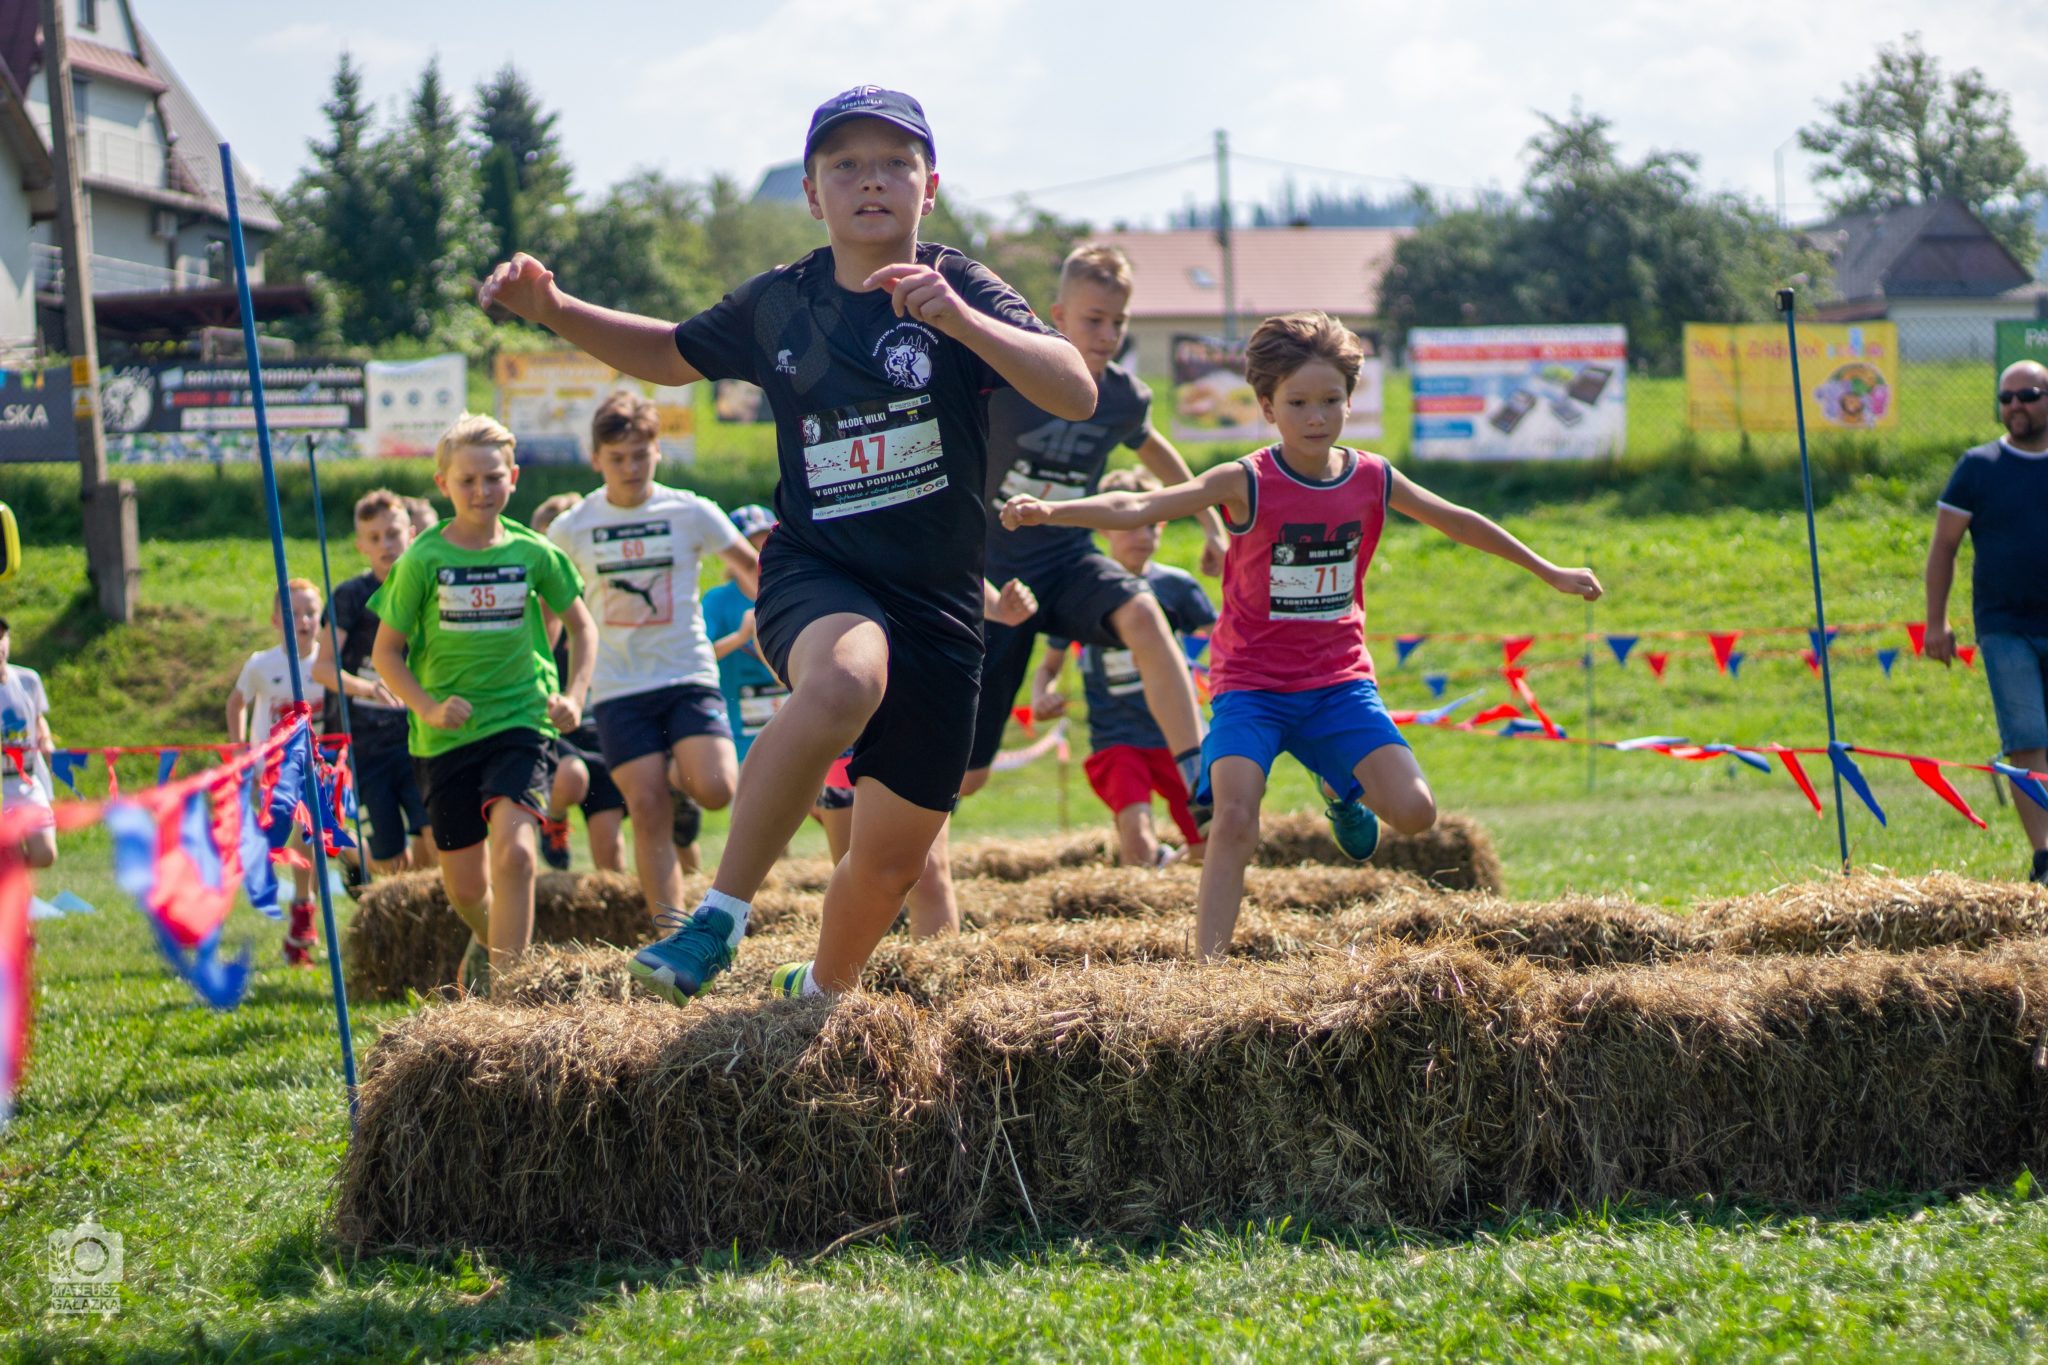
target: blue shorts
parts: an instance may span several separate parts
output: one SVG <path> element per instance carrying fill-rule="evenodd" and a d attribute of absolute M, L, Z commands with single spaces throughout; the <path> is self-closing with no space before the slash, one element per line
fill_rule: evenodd
<path fill-rule="evenodd" d="M 1296 693 L 1238 689 L 1220 694 L 1214 701 L 1210 729 L 1204 741 L 1195 804 L 1209 803 L 1209 767 L 1220 757 L 1235 756 L 1251 759 L 1267 774 L 1282 751 L 1292 755 L 1344 799 L 1357 799 L 1363 792 L 1352 771 L 1365 756 L 1389 744 L 1407 745 L 1383 704 L 1373 680 L 1358 680 Z"/>
<path fill-rule="evenodd" d="M 724 697 L 716 687 L 701 684 L 683 683 L 636 692 L 597 703 L 592 709 L 603 759 L 612 770 L 650 754 L 667 755 L 678 741 L 704 734 L 731 740 Z"/>
<path fill-rule="evenodd" d="M 1978 645 L 1990 687 L 2002 750 L 2006 754 L 2048 748 L 2048 636 L 2005 633 L 1988 633 L 1979 635 Z"/>

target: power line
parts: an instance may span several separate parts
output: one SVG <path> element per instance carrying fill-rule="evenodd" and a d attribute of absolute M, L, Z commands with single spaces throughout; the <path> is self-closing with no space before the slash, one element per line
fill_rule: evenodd
<path fill-rule="evenodd" d="M 1311 174 L 1324 175 L 1449 191 L 1468 195 L 1486 195 L 1494 191 L 1471 186 L 1451 185 L 1425 181 L 1412 177 L 1389 176 L 1303 163 L 1245 152 L 1233 152 L 1234 158 L 1249 162 Z"/>
<path fill-rule="evenodd" d="M 1148 177 L 1168 171 L 1199 165 L 1207 165 L 1212 158 L 1206 153 L 1178 160 L 1040 188 L 987 196 L 977 196 L 967 202 L 980 204 L 1011 201 L 1115 184 Z"/>

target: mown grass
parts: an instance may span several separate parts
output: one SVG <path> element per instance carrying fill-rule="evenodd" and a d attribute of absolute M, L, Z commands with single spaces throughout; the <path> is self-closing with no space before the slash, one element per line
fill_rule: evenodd
<path fill-rule="evenodd" d="M 2048 1217 L 2028 1186 L 1893 1194 L 1818 1214 L 1696 1203 L 1527 1215 L 1505 1210 L 1488 1225 L 1429 1235 L 1396 1229 L 1198 1228 L 1163 1243 L 1084 1242 L 1022 1227 L 956 1258 L 882 1240 L 819 1259 L 537 1267 L 441 1253 L 353 1260 L 325 1239 L 323 1215 L 347 1129 L 324 976 L 276 966 L 277 929 L 242 909 L 230 936 L 254 939 L 262 966 L 249 1002 L 230 1015 L 204 1013 L 162 968 L 112 882 L 103 834 L 76 835 L 40 891 L 76 890 L 100 910 L 39 925 L 37 1049 L 17 1121 L 0 1141 L 0 1350 L 17 1359 L 567 1356 L 1182 1358 L 1470 1357 L 2011 1358 L 2040 1353 L 2048 1296 L 2035 1272 L 2048 1245 Z M 1673 904 L 1822 873 L 1835 861 L 1832 819 L 1816 822 L 1782 776 L 1604 751 L 1590 791 L 1583 749 L 1425 730 L 1413 739 L 1445 807 L 1474 812 L 1496 833 L 1515 895 L 1610 889 Z M 60 741 L 84 744 L 210 739 L 239 654 L 264 642 L 270 552 L 252 523 L 244 536 L 151 537 L 145 556 L 145 630 L 105 631 L 84 619 L 79 553 L 33 542 L 27 575 L 0 587 L 20 659 L 48 671 Z M 1611 588 L 1594 629 L 1805 627 L 1804 530 L 1795 506 L 1636 507 L 1626 485 L 1541 493 L 1509 474 L 1458 488 L 1549 555 L 1593 562 Z M 1682 642 L 1662 684 L 1641 663 L 1647 640 L 1624 669 L 1596 650 L 1598 732 L 1809 744 L 1825 736 L 1817 683 L 1798 658 L 1753 657 L 1737 680 L 1716 673 L 1701 641 Z M 1585 609 L 1496 562 L 1397 524 L 1372 575 L 1372 629 L 1389 632 L 1581 631 Z M 1911 619 L 1938 461 L 1842 474 L 1821 519 L 1831 618 L 1844 623 Z M 1870 745 L 1980 759 L 1994 746 L 1982 676 L 1905 659 L 1887 681 L 1857 636 L 1845 636 L 1837 687 L 1844 737 Z M 1849 814 L 1857 863 L 2010 877 L 2024 866 L 2017 824 L 1981 781 L 1958 782 L 1992 824 L 1979 833 L 1898 770 L 1867 764 L 1892 824 Z M 127 1277 L 115 1320 L 51 1320 L 44 1237 L 91 1211 L 127 1239 Z M 1058 827 L 1063 774 L 1051 760 L 1006 776 L 961 810 L 960 837 Z M 1383 647 L 1384 687 L 1395 706 L 1428 704 L 1425 672 L 1450 672 L 1450 691 L 1502 700 L 1497 646 L 1433 639 L 1401 670 Z M 1544 704 L 1574 734 L 1587 722 L 1577 642 L 1543 641 L 1524 658 Z M 1063 775 L 1069 824 L 1103 818 L 1077 770 Z M 359 1053 L 403 1006 L 363 1006 L 354 1020 Z M 1305 804 L 1307 777 L 1283 767 L 1274 801 Z M 317 548 L 300 535 L 287 548 L 293 572 L 318 570 Z M 1167 557 L 1188 562 L 1194 542 L 1176 528 Z M 353 550 L 336 547 L 336 573 L 355 570 Z"/>

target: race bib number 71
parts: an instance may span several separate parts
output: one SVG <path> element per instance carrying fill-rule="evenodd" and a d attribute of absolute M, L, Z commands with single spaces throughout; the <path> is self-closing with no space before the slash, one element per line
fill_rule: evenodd
<path fill-rule="evenodd" d="M 1350 609 L 1356 582 L 1357 559 L 1361 541 L 1353 538 L 1342 541 L 1280 543 L 1273 546 L 1269 585 L 1270 589 L 1269 614 L 1275 619 L 1328 621 L 1341 620 Z"/>
<path fill-rule="evenodd" d="M 488 631 L 520 628 L 525 618 L 528 591 L 527 570 L 523 564 L 466 567 L 448 566 L 437 571 L 440 628 L 452 631 Z"/>
<path fill-rule="evenodd" d="M 935 406 L 929 393 L 901 399 L 869 401 L 807 416 L 803 420 L 805 474 L 815 521 L 831 520 L 908 502 L 942 490 L 949 484 L 941 464 L 943 453 Z"/>

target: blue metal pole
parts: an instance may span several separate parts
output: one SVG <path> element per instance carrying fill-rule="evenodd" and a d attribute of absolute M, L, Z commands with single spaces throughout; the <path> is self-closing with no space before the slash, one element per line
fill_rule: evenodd
<path fill-rule="evenodd" d="M 328 546 L 324 524 L 324 504 L 317 469 L 317 433 L 307 439 L 307 455 L 316 522 L 316 534 L 320 549 L 324 591 L 329 621 L 331 657 L 335 671 L 337 703 L 342 735 L 352 740 L 350 705 L 345 689 L 341 686 L 342 672 L 337 623 L 332 610 L 333 594 Z M 353 820 L 360 881 L 367 885 L 371 878 L 371 867 L 362 833 L 360 800 L 358 800 Z M 354 755 L 352 744 L 345 752 L 347 761 L 352 764 Z"/>
<path fill-rule="evenodd" d="M 1819 563 L 1813 489 L 1805 421 L 1796 330 L 1794 290 L 1778 290 L 1777 303 L 1785 317 L 1798 438 L 1810 566 L 1817 627 L 1817 652 L 1823 684 L 1841 866 L 1845 876 L 1850 870 L 1841 774 L 1833 753 L 1837 738 L 1836 713 L 1832 693 L 1830 652 Z"/>
<path fill-rule="evenodd" d="M 229 232 L 252 397 L 255 428 L 264 480 L 280 617 L 295 703 L 304 701 L 295 633 L 290 625 L 291 613 L 279 498 L 271 446 L 245 246 L 229 143 L 220 143 L 219 150 L 229 221 Z M 306 733 L 305 799 L 314 823 L 313 851 L 315 882 L 320 902 L 351 1123 L 352 1135 L 358 1112 L 357 1079 L 349 1011 L 341 965 L 324 848 L 326 821 L 321 805 L 315 761 L 317 752 L 310 725 Z"/>

